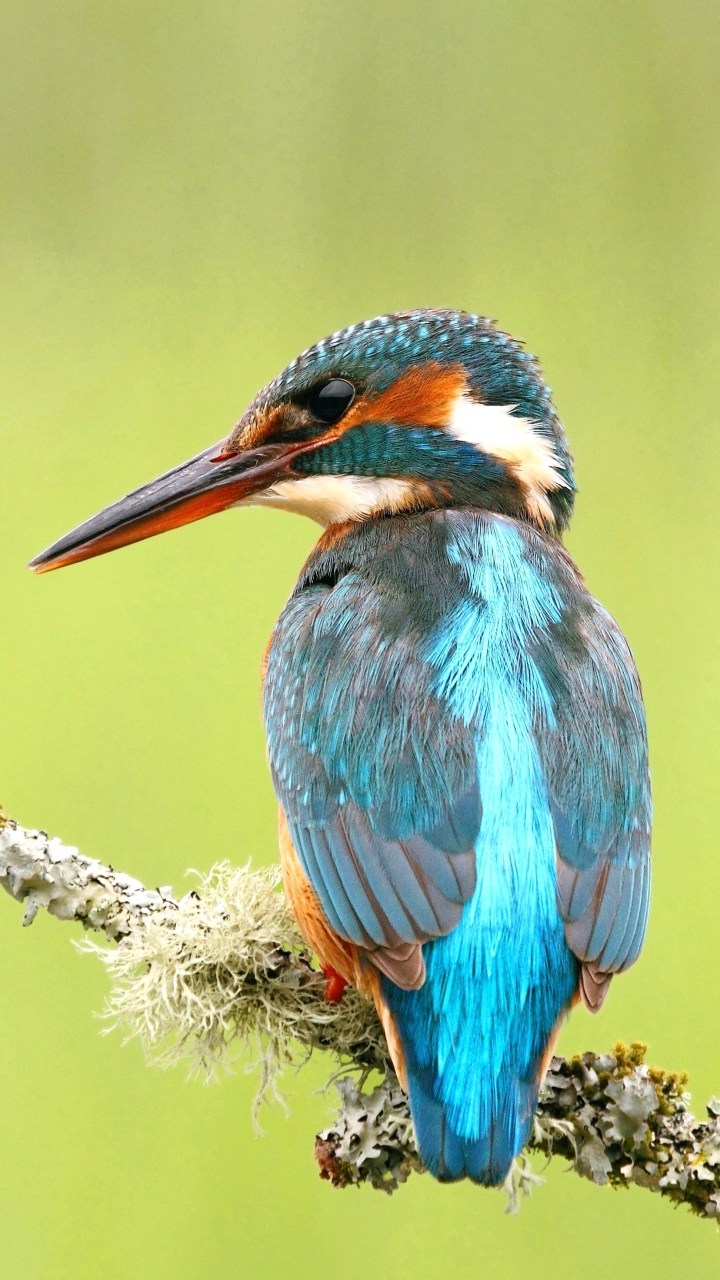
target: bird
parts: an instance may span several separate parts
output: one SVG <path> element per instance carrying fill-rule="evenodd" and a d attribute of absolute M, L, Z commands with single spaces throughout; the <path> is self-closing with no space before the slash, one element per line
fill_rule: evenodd
<path fill-rule="evenodd" d="M 328 976 L 328 995 L 336 1000 L 349 982 L 376 1003 L 398 1080 L 407 1091 L 420 1157 L 438 1181 L 500 1185 L 530 1136 L 539 1093 L 560 1028 L 575 1004 L 599 1010 L 612 978 L 637 960 L 646 930 L 650 883 L 651 803 L 645 718 L 640 682 L 631 651 L 617 624 L 591 594 L 562 542 L 577 492 L 569 446 L 536 358 L 488 319 L 465 311 L 429 308 L 384 315 L 342 329 L 307 349 L 260 391 L 224 440 L 121 499 L 56 542 L 31 563 L 38 573 L 69 565 L 236 506 L 268 506 L 307 516 L 324 528 L 272 633 L 264 665 L 264 711 L 270 768 L 279 804 L 280 859 L 285 891 L 302 933 Z"/>

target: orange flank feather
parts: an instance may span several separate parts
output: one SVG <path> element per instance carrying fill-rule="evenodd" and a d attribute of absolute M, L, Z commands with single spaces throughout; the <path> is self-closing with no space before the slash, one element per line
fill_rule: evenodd
<path fill-rule="evenodd" d="M 328 551 L 335 544 L 342 541 L 352 529 L 353 525 L 353 521 L 338 521 L 328 526 L 322 533 L 316 545 L 316 549 L 324 553 Z"/>
<path fill-rule="evenodd" d="M 347 982 L 364 989 L 364 979 L 358 948 L 339 937 L 331 928 L 325 916 L 320 903 L 300 863 L 293 845 L 284 811 L 279 809 L 279 835 L 280 861 L 285 893 L 302 934 L 323 967 L 330 967 Z"/>
<path fill-rule="evenodd" d="M 379 974 L 361 949 L 339 937 L 330 926 L 319 901 L 300 863 L 292 842 L 284 810 L 279 807 L 279 843 L 281 868 L 286 896 L 303 937 L 316 955 L 324 971 L 332 971 L 335 977 L 358 988 L 363 995 L 373 999 L 384 1029 L 395 1071 L 403 1088 L 407 1091 L 404 1056 L 394 1019 L 382 997 Z"/>
<path fill-rule="evenodd" d="M 320 902 L 301 865 L 293 845 L 284 811 L 279 808 L 279 833 L 280 861 L 285 893 L 302 934 L 324 968 L 329 968 L 346 981 L 368 994 L 358 948 L 341 938 L 333 931 L 324 914 Z"/>
<path fill-rule="evenodd" d="M 274 631 L 269 638 L 262 656 L 260 667 L 261 681 L 264 686 L 268 665 L 270 652 L 274 637 Z"/>
<path fill-rule="evenodd" d="M 579 987 L 573 995 L 569 1005 L 559 1016 L 554 1026 L 547 1043 L 538 1068 L 537 1078 L 541 1086 L 549 1068 L 555 1049 L 560 1032 L 570 1012 L 581 1000 L 581 993 Z"/>

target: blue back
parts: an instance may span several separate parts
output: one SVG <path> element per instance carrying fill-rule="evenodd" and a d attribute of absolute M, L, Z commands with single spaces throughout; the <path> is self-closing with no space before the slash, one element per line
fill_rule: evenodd
<path fill-rule="evenodd" d="M 396 1019 L 407 1061 L 411 1103 L 422 1156 L 438 1178 L 500 1182 L 527 1137 L 537 1096 L 539 1062 L 554 1026 L 576 992 L 581 965 L 600 975 L 624 968 L 637 956 L 645 927 L 648 894 L 649 792 L 642 702 L 632 657 L 615 624 L 587 593 L 572 562 L 556 541 L 519 521 L 478 511 L 445 511 L 377 520 L 320 542 L 281 618 L 271 646 L 266 684 L 266 719 L 272 771 L 299 857 L 334 929 L 364 949 L 383 974 L 383 994 Z"/>

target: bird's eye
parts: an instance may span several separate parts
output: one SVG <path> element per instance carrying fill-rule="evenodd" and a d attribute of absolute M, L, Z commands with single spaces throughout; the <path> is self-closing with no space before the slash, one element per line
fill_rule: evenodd
<path fill-rule="evenodd" d="M 337 422 L 349 408 L 355 397 L 355 389 L 351 383 L 344 379 L 332 379 L 313 391 L 308 402 L 311 413 L 322 422 L 329 424 Z"/>

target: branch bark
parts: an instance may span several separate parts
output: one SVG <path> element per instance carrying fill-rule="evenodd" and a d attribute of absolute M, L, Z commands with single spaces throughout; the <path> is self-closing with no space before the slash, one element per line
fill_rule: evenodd
<path fill-rule="evenodd" d="M 148 889 L 137 880 L 36 831 L 23 828 L 0 812 L 0 885 L 25 908 L 22 924 L 30 925 L 41 907 L 59 919 L 76 921 L 118 946 L 87 944 L 107 965 L 113 986 L 106 1013 L 143 1041 L 149 1056 L 164 1062 L 186 1058 L 210 1073 L 226 1058 L 254 1046 L 262 1067 L 259 1097 L 273 1087 L 282 1065 L 320 1049 L 334 1055 L 341 1108 L 335 1122 L 316 1138 L 315 1153 L 321 1175 L 337 1187 L 365 1183 L 389 1193 L 423 1167 L 416 1149 L 407 1099 L 392 1073 L 382 1029 L 372 1004 L 350 988 L 336 1005 L 325 1000 L 325 977 L 314 965 L 280 890 L 278 871 L 216 866 L 198 888 L 178 900 L 168 887 Z M 720 1101 L 711 1100 L 705 1122 L 690 1114 L 686 1077 L 644 1064 L 645 1045 L 616 1045 L 611 1054 L 588 1053 L 574 1059 L 552 1058 L 527 1151 L 565 1158 L 578 1174 L 600 1185 L 638 1185 L 685 1206 L 701 1217 L 720 1219 Z M 506 1183 L 511 1213 L 539 1179 L 525 1153 L 516 1161 Z M 373 1070 L 383 1077 L 374 1089 L 363 1090 Z"/>
<path fill-rule="evenodd" d="M 23 926 L 30 926 L 41 906 L 59 919 L 79 921 L 85 928 L 104 932 L 109 941 L 119 942 L 135 928 L 141 927 L 154 912 L 170 914 L 178 909 L 178 903 L 169 887 L 149 890 L 132 877 L 80 854 L 78 850 L 43 832 L 26 829 L 7 817 L 0 808 L 0 884 L 11 897 L 24 904 Z"/>

